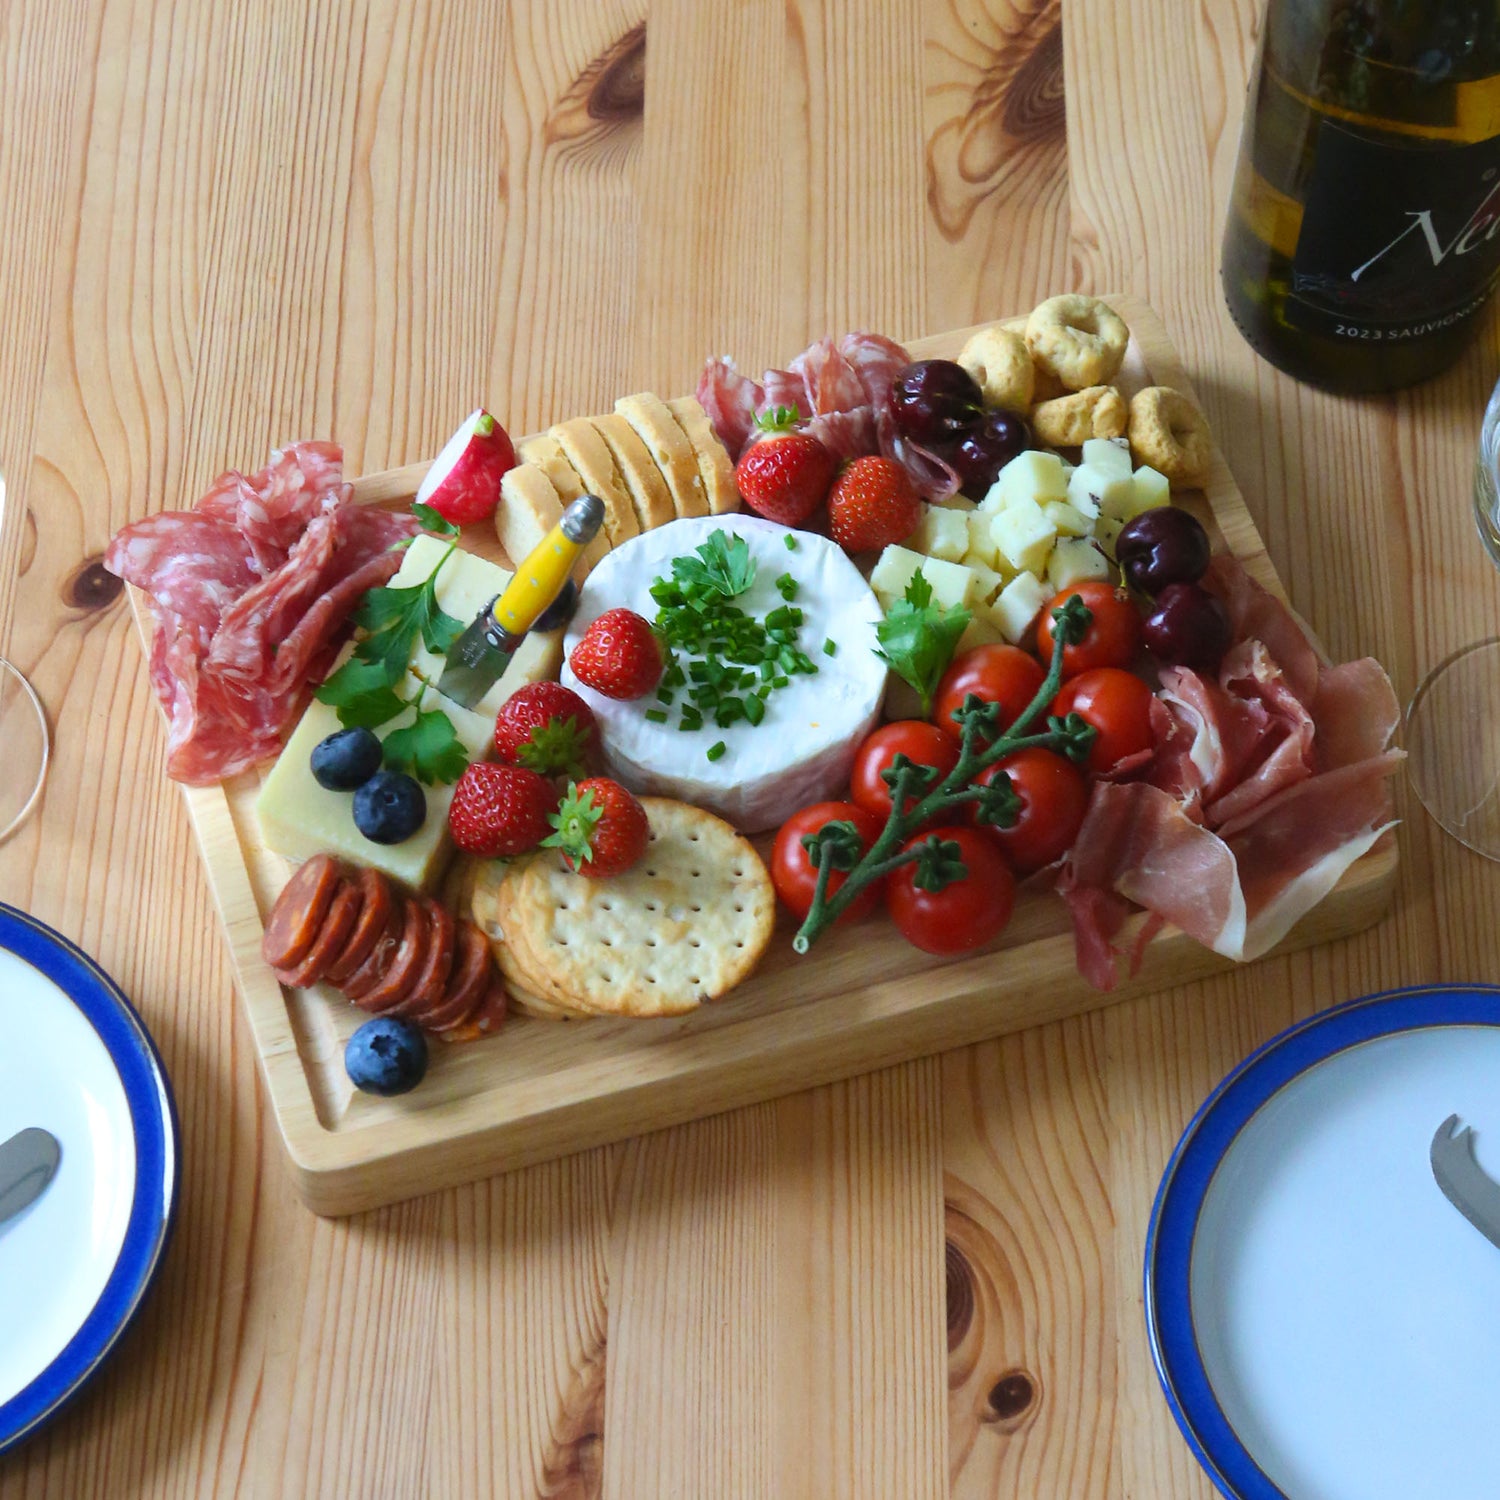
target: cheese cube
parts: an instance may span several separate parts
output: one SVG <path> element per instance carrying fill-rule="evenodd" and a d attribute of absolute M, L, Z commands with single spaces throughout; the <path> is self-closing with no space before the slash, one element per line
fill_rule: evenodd
<path fill-rule="evenodd" d="M 934 506 L 927 509 L 914 532 L 907 540 L 910 547 L 931 557 L 960 562 L 969 545 L 969 533 L 966 514 L 961 511 Z"/>
<path fill-rule="evenodd" d="M 425 581 L 441 565 L 434 591 L 440 608 L 466 626 L 510 583 L 513 574 L 487 560 L 458 548 L 450 557 L 448 540 L 422 533 L 412 541 L 390 587 L 408 587 Z M 520 685 L 556 676 L 562 659 L 562 628 L 543 634 L 526 634 L 503 675 L 473 707 L 475 713 L 492 717 Z M 436 684 L 446 662 L 419 639 L 411 657 L 411 668 Z"/>
<path fill-rule="evenodd" d="M 977 613 L 972 619 L 957 643 L 954 653 L 955 657 L 982 646 L 1002 643 L 1004 636 L 994 621 Z"/>
<path fill-rule="evenodd" d="M 427 813 L 423 824 L 411 837 L 396 845 L 375 844 L 360 833 L 353 821 L 353 792 L 326 790 L 313 777 L 309 760 L 315 745 L 342 728 L 334 708 L 312 701 L 263 784 L 255 805 L 263 844 L 272 851 L 298 862 L 323 851 L 376 868 L 417 890 L 430 890 L 442 876 L 452 852 L 447 820 L 454 789 L 452 784 L 423 787 Z M 493 745 L 494 715 L 470 712 L 429 693 L 423 700 L 424 709 L 442 706 L 472 761 L 485 758 Z M 373 731 L 382 739 L 413 721 L 407 712 Z M 420 685 L 410 678 L 411 697 Z"/>
<path fill-rule="evenodd" d="M 1056 535 L 1056 528 L 1035 500 L 1019 499 L 993 517 L 991 527 L 997 552 L 1008 564 L 1019 572 L 1029 571 L 1039 573 L 1044 569 Z"/>
<path fill-rule="evenodd" d="M 921 564 L 920 571 L 931 586 L 933 605 L 943 608 L 964 605 L 968 597 L 973 576 L 966 567 L 959 563 L 933 558 L 923 558 Z"/>
<path fill-rule="evenodd" d="M 1050 499 L 1064 499 L 1067 495 L 1067 470 L 1057 454 L 1028 449 L 1003 467 L 983 505 L 992 509 L 1006 509 L 1015 499 L 1024 498 L 1038 502 Z"/>
<path fill-rule="evenodd" d="M 959 493 L 955 494 L 935 503 L 936 507 L 963 512 L 970 512 L 976 509 L 976 502 Z"/>
<path fill-rule="evenodd" d="M 976 557 L 985 564 L 991 566 L 995 565 L 998 553 L 992 527 L 992 515 L 980 512 L 966 517 L 968 533 L 968 548 L 965 559 Z"/>
<path fill-rule="evenodd" d="M 1070 476 L 1068 502 L 1084 515 L 1092 519 L 1101 514 L 1115 515 L 1122 520 L 1128 519 L 1134 500 L 1133 481 L 1128 477 L 1111 476 L 1086 463 L 1074 470 Z"/>
<path fill-rule="evenodd" d="M 887 609 L 891 603 L 903 597 L 907 586 L 924 561 L 923 555 L 899 545 L 890 545 L 883 550 L 869 578 L 870 586 Z"/>
<path fill-rule="evenodd" d="M 1142 466 L 1135 471 L 1132 480 L 1134 492 L 1131 517 L 1146 510 L 1170 503 L 1170 485 L 1166 477 L 1149 466 Z"/>
<path fill-rule="evenodd" d="M 1111 478 L 1123 478 L 1131 475 L 1132 461 L 1128 441 L 1122 438 L 1090 438 L 1082 444 L 1082 463 Z"/>
<path fill-rule="evenodd" d="M 1043 504 L 1042 511 L 1055 527 L 1059 537 L 1086 537 L 1092 534 L 1093 520 L 1065 501 L 1048 501 Z"/>
<path fill-rule="evenodd" d="M 1000 630 L 1005 640 L 1011 644 L 1019 645 L 1027 635 L 1049 595 L 1041 581 L 1031 572 L 1020 572 L 1005 588 L 987 611 L 988 617 Z"/>
<path fill-rule="evenodd" d="M 1111 516 L 1103 516 L 1095 523 L 1094 539 L 1110 558 L 1113 558 L 1116 540 L 1125 523 L 1122 518 Z"/>
<path fill-rule="evenodd" d="M 974 576 L 970 588 L 969 603 L 971 607 L 979 607 L 988 602 L 1005 584 L 1008 580 L 1006 576 L 982 563 L 976 564 L 966 560 L 965 564 Z"/>
<path fill-rule="evenodd" d="M 1112 570 L 1109 561 L 1090 539 L 1066 537 L 1060 537 L 1048 562 L 1047 579 L 1055 593 L 1085 580 L 1109 580 Z"/>

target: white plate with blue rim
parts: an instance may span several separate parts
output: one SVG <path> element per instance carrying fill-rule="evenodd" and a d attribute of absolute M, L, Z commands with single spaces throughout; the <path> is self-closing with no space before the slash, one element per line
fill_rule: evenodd
<path fill-rule="evenodd" d="M 88 1383 L 112 1352 L 146 1298 L 163 1259 L 174 1219 L 179 1175 L 178 1131 L 170 1086 L 152 1040 L 118 986 L 75 945 L 19 910 L 0 902 L 0 1143 L 33 1126 L 50 1132 L 61 1149 L 55 1176 L 40 1196 L 0 1226 L 0 1453 L 30 1437 Z"/>
<path fill-rule="evenodd" d="M 1500 988 L 1434 985 L 1374 995 L 1317 1015 L 1270 1040 L 1222 1082 L 1191 1121 L 1169 1163 L 1153 1210 L 1145 1262 L 1146 1318 L 1157 1373 L 1180 1430 L 1222 1494 L 1236 1500 L 1490 1500 L 1500 1495 L 1500 1252 L 1483 1227 L 1500 1236 Z"/>

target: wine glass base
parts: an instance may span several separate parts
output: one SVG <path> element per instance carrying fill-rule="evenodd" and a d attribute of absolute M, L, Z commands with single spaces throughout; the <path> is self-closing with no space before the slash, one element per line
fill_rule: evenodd
<path fill-rule="evenodd" d="M 1500 638 L 1490 638 L 1461 649 L 1434 668 L 1419 686 L 1407 708 L 1405 737 L 1409 781 L 1426 810 L 1444 829 L 1469 848 L 1491 860 L 1500 860 Z"/>
<path fill-rule="evenodd" d="M 0 656 L 0 843 L 4 843 L 29 817 L 40 797 L 50 757 L 50 735 L 41 703 L 25 677 L 10 663 Z"/>

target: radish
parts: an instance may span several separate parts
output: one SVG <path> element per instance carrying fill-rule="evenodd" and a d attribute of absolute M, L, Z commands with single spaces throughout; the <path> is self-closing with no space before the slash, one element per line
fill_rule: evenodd
<path fill-rule="evenodd" d="M 424 478 L 415 498 L 417 503 L 429 505 L 448 521 L 461 525 L 490 518 L 499 504 L 501 479 L 517 462 L 513 445 L 501 423 L 481 408 L 470 414 L 450 438 Z"/>

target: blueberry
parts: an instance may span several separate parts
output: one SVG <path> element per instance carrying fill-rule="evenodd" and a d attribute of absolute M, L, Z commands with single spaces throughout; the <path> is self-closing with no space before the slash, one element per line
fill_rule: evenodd
<path fill-rule="evenodd" d="M 537 619 L 532 627 L 533 631 L 544 632 L 551 631 L 564 625 L 569 621 L 576 609 L 578 593 L 577 583 L 571 577 L 565 581 L 561 591 L 555 599 Z"/>
<path fill-rule="evenodd" d="M 403 842 L 422 827 L 426 815 L 425 797 L 421 787 L 410 775 L 381 769 L 356 789 L 353 804 L 353 816 L 356 827 L 364 837 L 374 842 L 388 845 Z"/>
<path fill-rule="evenodd" d="M 387 1017 L 377 1017 L 362 1024 L 351 1036 L 345 1050 L 345 1067 L 351 1082 L 362 1091 L 383 1096 L 399 1095 L 416 1087 L 425 1075 L 428 1059 L 426 1039 L 420 1028 L 405 1020 Z"/>
<path fill-rule="evenodd" d="M 321 786 L 331 790 L 353 790 L 369 780 L 380 768 L 382 753 L 381 741 L 369 728 L 351 728 L 336 732 L 314 746 L 310 760 L 312 774 Z"/>

